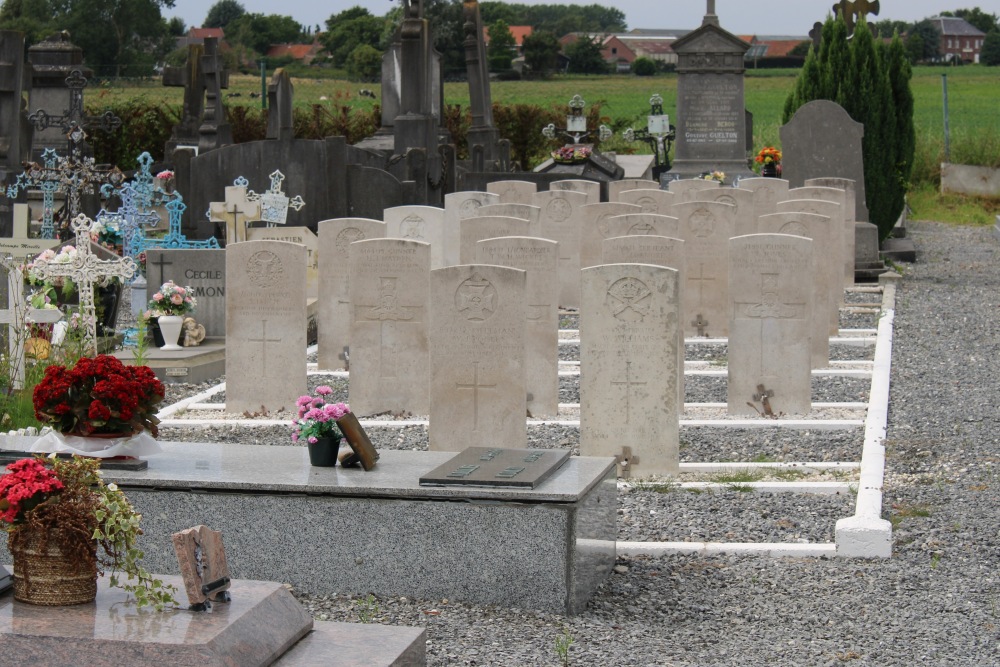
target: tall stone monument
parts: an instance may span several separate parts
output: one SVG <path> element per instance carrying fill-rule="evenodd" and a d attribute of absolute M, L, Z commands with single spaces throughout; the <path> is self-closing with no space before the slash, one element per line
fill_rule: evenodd
<path fill-rule="evenodd" d="M 23 96 L 25 80 L 24 34 L 14 31 L 0 31 L 0 183 L 6 186 L 8 179 L 21 172 L 23 162 L 28 159 L 30 148 L 31 126 L 27 121 Z M 12 202 L 5 198 L 0 203 L 0 235 L 9 236 L 13 232 Z"/>
<path fill-rule="evenodd" d="M 674 42 L 672 47 L 678 58 L 678 84 L 677 103 L 678 125 L 673 166 L 663 179 L 690 178 L 705 172 L 723 171 L 728 182 L 737 177 L 753 177 L 747 161 L 747 132 L 744 95 L 744 56 L 750 45 L 720 27 L 718 17 L 715 13 L 715 0 L 708 0 L 708 8 L 701 27 Z"/>

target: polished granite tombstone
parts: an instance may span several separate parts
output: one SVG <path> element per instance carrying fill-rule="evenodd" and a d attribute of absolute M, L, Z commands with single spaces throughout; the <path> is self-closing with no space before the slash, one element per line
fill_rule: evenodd
<path fill-rule="evenodd" d="M 177 572 L 170 534 L 202 522 L 224 530 L 229 567 L 235 578 L 280 580 L 310 593 L 365 593 L 460 601 L 569 613 L 579 613 L 615 564 L 616 469 L 610 457 L 573 457 L 536 489 L 457 487 L 421 487 L 419 478 L 454 456 L 454 452 L 382 451 L 377 467 L 366 473 L 360 468 L 310 467 L 306 448 L 224 444 L 161 442 L 165 452 L 149 458 L 147 471 L 105 471 L 104 480 L 117 482 L 143 517 L 145 564 L 151 571 Z M 30 443 L 30 438 L 7 438 L 6 449 L 14 446 L 12 439 Z"/>

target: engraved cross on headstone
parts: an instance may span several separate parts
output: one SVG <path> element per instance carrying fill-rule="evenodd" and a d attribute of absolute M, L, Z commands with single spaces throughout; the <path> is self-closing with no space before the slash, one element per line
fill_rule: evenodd
<path fill-rule="evenodd" d="M 777 377 L 767 371 L 777 363 L 781 356 L 780 341 L 775 341 L 773 336 L 768 336 L 765 327 L 765 321 L 773 320 L 804 319 L 804 303 L 782 303 L 779 292 L 780 274 L 761 274 L 760 303 L 735 303 L 735 311 L 737 319 L 749 319 L 759 321 L 761 345 L 758 373 L 761 380 Z"/>
<path fill-rule="evenodd" d="M 120 278 L 125 284 L 134 276 L 137 266 L 132 257 L 104 260 L 99 259 L 92 251 L 90 237 L 93 221 L 81 213 L 72 221 L 71 226 L 75 234 L 77 254 L 76 258 L 71 264 L 58 264 L 40 260 L 35 260 L 35 268 L 38 278 L 42 280 L 60 277 L 71 279 L 77 286 L 81 315 L 84 322 L 84 333 L 83 348 L 86 354 L 97 356 L 96 313 L 94 298 L 94 287 L 108 278 Z"/>
<path fill-rule="evenodd" d="M 271 226 L 278 224 L 282 225 L 286 223 L 288 209 L 293 208 L 298 212 L 305 204 L 300 195 L 290 199 L 282 190 L 282 186 L 285 176 L 280 170 L 276 170 L 269 175 L 271 186 L 267 191 L 259 194 L 253 191 L 249 191 L 247 197 L 252 201 L 259 202 L 260 208 L 259 219 L 266 222 Z"/>
<path fill-rule="evenodd" d="M 689 271 L 687 282 L 694 283 L 697 296 L 695 300 L 698 307 L 702 307 L 704 303 L 704 290 L 705 286 L 701 283 L 711 282 L 715 282 L 716 278 L 714 277 L 705 276 L 703 263 L 699 263 L 697 275 Z"/>
<path fill-rule="evenodd" d="M 277 343 L 282 341 L 282 338 L 268 338 L 266 332 L 268 319 L 261 319 L 262 329 L 262 335 L 258 338 L 249 338 L 248 342 L 261 344 L 262 370 L 262 377 L 267 377 L 267 343 Z"/>
<path fill-rule="evenodd" d="M 473 393 L 474 423 L 474 431 L 478 431 L 479 401 L 479 389 L 492 390 L 496 390 L 497 384 L 481 384 L 479 378 L 479 362 L 472 362 L 474 372 L 474 376 L 472 384 L 468 384 L 456 383 L 456 389 L 471 389 Z"/>
<path fill-rule="evenodd" d="M 225 198 L 223 202 L 211 202 L 209 210 L 209 219 L 224 224 L 226 243 L 232 243 L 247 240 L 246 226 L 247 222 L 261 219 L 261 207 L 259 201 L 248 194 L 248 180 L 241 176 L 234 180 L 234 185 L 225 187 Z"/>
<path fill-rule="evenodd" d="M 630 404 L 631 390 L 633 386 L 642 386 L 647 384 L 647 382 L 637 382 L 631 379 L 631 362 L 629 360 L 626 364 L 626 372 L 624 381 L 611 381 L 612 386 L 624 386 L 625 390 L 626 424 L 630 423 Z"/>
<path fill-rule="evenodd" d="M 165 279 L 164 266 L 172 265 L 174 262 L 168 262 L 165 255 L 161 254 L 157 261 L 149 263 L 159 268 L 159 281 L 158 285 L 163 285 L 166 281 Z"/>
<path fill-rule="evenodd" d="M 355 322 L 379 322 L 380 339 L 379 348 L 379 370 L 381 378 L 395 378 L 397 369 L 393 347 L 386 337 L 387 327 L 410 324 L 422 324 L 421 320 L 415 318 L 424 306 L 406 306 L 398 303 L 396 292 L 397 277 L 381 277 L 380 281 L 379 298 L 377 304 L 355 304 Z"/>

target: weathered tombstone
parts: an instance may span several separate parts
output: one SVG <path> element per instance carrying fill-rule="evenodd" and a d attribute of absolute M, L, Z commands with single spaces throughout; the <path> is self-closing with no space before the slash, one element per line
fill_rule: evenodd
<path fill-rule="evenodd" d="M 839 204 L 829 201 L 813 199 L 799 199 L 779 202 L 777 206 L 777 212 L 809 213 L 829 217 L 829 244 L 826 248 L 827 253 L 838 267 L 842 267 L 844 263 L 843 255 L 844 247 L 843 234 L 845 228 L 842 221 L 843 207 Z M 831 279 L 826 282 L 830 297 L 828 313 L 829 319 L 829 334 L 837 335 L 839 328 L 839 306 L 844 300 L 844 288 L 840 270 Z"/>
<path fill-rule="evenodd" d="M 789 186 L 789 182 L 783 179 L 763 177 L 740 179 L 739 185 L 740 189 L 752 190 L 754 194 L 754 214 L 755 218 L 777 212 L 777 203 L 786 199 Z"/>
<path fill-rule="evenodd" d="M 0 31 L 0 135 L 3 139 L 0 143 L 0 183 L 5 184 L 12 175 L 20 172 L 22 164 L 30 156 L 31 126 L 27 120 L 23 95 L 27 78 L 24 55 L 24 34 L 16 31 Z M 0 236 L 6 236 L 10 233 L 12 212 L 11 203 L 3 198 L 0 202 Z"/>
<path fill-rule="evenodd" d="M 587 204 L 601 203 L 601 188 L 600 184 L 594 181 L 579 179 L 567 179 L 550 182 L 549 189 L 553 191 L 562 191 L 581 192 L 587 195 Z"/>
<path fill-rule="evenodd" d="M 429 353 L 427 335 L 431 246 L 424 242 L 387 238 L 356 241 L 350 247 L 350 296 L 352 313 L 350 358 L 351 366 L 349 400 L 354 414 L 367 415 L 387 412 L 426 415 L 430 407 L 428 393 Z"/>
<path fill-rule="evenodd" d="M 531 204 L 535 193 L 537 192 L 537 184 L 533 182 L 514 180 L 503 180 L 499 181 L 494 181 L 487 184 L 487 192 L 498 194 L 500 203 L 504 203 Z"/>
<path fill-rule="evenodd" d="M 687 313 L 682 324 L 687 336 L 725 337 L 728 333 L 729 297 L 727 273 L 729 264 L 729 240 L 732 236 L 735 223 L 735 206 L 714 202 L 688 202 L 674 205 L 672 212 L 680 221 L 679 237 L 685 241 L 685 252 L 687 260 L 686 273 L 682 278 L 685 305 Z"/>
<path fill-rule="evenodd" d="M 204 50 L 203 44 L 189 44 L 187 57 L 185 65 L 180 67 L 172 66 L 164 66 L 162 83 L 166 87 L 184 87 L 184 95 L 181 118 L 174 127 L 165 148 L 166 160 L 171 160 L 175 150 L 182 147 L 197 148 L 199 141 L 199 128 L 202 122 L 206 82 L 202 68 L 202 58 Z"/>
<path fill-rule="evenodd" d="M 569 191 L 536 192 L 532 204 L 541 207 L 540 229 L 542 237 L 557 241 L 559 245 L 560 260 L 558 269 L 560 286 L 559 306 L 576 309 L 580 304 L 580 274 L 581 230 L 580 209 L 588 203 L 588 196 L 584 193 Z"/>
<path fill-rule="evenodd" d="M 694 179 L 675 180 L 669 182 L 668 190 L 675 195 L 674 203 L 688 202 L 698 200 L 701 196 L 699 192 L 706 189 L 718 189 L 722 186 L 718 181 L 694 178 Z"/>
<path fill-rule="evenodd" d="M 620 191 L 617 201 L 641 206 L 643 213 L 650 213 L 664 215 L 670 215 L 670 209 L 676 201 L 676 194 L 665 190 L 643 189 Z"/>
<path fill-rule="evenodd" d="M 489 216 L 468 218 L 460 220 L 460 255 L 459 259 L 461 264 L 470 264 L 475 262 L 477 242 L 484 239 L 503 237 L 525 237 L 531 232 L 529 221 L 519 218 Z"/>
<path fill-rule="evenodd" d="M 481 172 L 505 167 L 509 159 L 501 154 L 509 151 L 509 147 L 505 150 L 501 150 L 499 131 L 494 123 L 490 83 L 489 66 L 485 41 L 486 34 L 480 13 L 478 2 L 465 2 L 463 6 L 463 21 L 465 56 L 469 90 L 471 123 L 468 132 L 468 144 L 474 171 Z"/>
<path fill-rule="evenodd" d="M 350 293 L 350 244 L 356 241 L 385 237 L 385 222 L 363 218 L 341 218 L 319 221 L 318 227 L 319 252 L 320 256 L 319 273 L 320 292 L 324 297 L 318 300 L 317 321 L 318 367 L 324 369 L 348 368 L 349 360 L 351 314 Z"/>
<path fill-rule="evenodd" d="M 179 285 L 191 287 L 198 302 L 195 318 L 205 328 L 207 337 L 224 337 L 226 332 L 226 251 L 221 249 L 151 249 L 146 252 L 146 275 L 149 288 L 154 291 L 169 279 Z"/>
<path fill-rule="evenodd" d="M 225 109 L 221 92 L 225 75 L 224 67 L 219 49 L 218 38 L 207 36 L 204 40 L 204 53 L 201 66 L 205 82 L 204 87 L 206 95 L 202 124 L 199 128 L 199 154 L 233 143 L 231 127 L 226 120 Z"/>
<path fill-rule="evenodd" d="M 261 219 L 261 205 L 259 199 L 251 198 L 248 194 L 248 181 L 244 178 L 238 177 L 232 186 L 225 186 L 225 194 L 224 201 L 210 203 L 209 210 L 209 219 L 214 222 L 221 223 L 226 243 L 233 243 L 247 240 L 246 230 L 248 222 Z"/>
<path fill-rule="evenodd" d="M 31 80 L 28 104 L 29 114 L 36 114 L 41 111 L 50 114 L 69 113 L 75 107 L 74 98 L 80 95 L 80 111 L 82 115 L 82 92 L 87 80 L 93 76 L 93 71 L 84 66 L 82 49 L 71 42 L 67 30 L 49 36 L 28 48 L 28 60 L 31 66 Z M 53 123 L 45 128 L 36 128 L 32 140 L 31 154 L 37 162 L 44 148 L 51 148 L 63 155 L 69 152 L 70 142 L 60 123 Z"/>
<path fill-rule="evenodd" d="M 878 226 L 871 223 L 861 222 L 855 222 L 856 233 L 855 262 L 856 277 L 866 281 L 877 280 L 878 276 L 886 271 L 886 266 L 880 253 Z M 1000 215 L 997 222 L 1000 223 Z"/>
<path fill-rule="evenodd" d="M 678 218 L 672 216 L 646 213 L 629 213 L 608 218 L 606 222 L 609 234 L 608 238 L 620 236 L 647 235 L 654 235 L 672 237 L 678 237 L 680 222 Z"/>
<path fill-rule="evenodd" d="M 294 89 L 291 80 L 284 68 L 279 67 L 274 72 L 268 86 L 268 100 L 266 138 L 274 140 L 288 141 L 294 138 L 293 105 Z"/>
<path fill-rule="evenodd" d="M 829 367 L 829 339 L 831 300 L 829 285 L 831 281 L 836 282 L 840 268 L 835 262 L 836 255 L 828 252 L 831 220 L 824 216 L 807 213 L 778 213 L 762 216 L 758 220 L 758 234 L 784 234 L 808 238 L 813 241 L 811 259 L 812 312 L 810 332 L 811 342 L 811 367 L 815 369 Z M 833 311 L 839 310 L 835 301 L 832 306 Z"/>
<path fill-rule="evenodd" d="M 637 205 L 618 202 L 604 202 L 606 203 L 587 204 L 579 208 L 580 260 L 579 268 L 585 268 L 601 264 L 601 244 L 604 239 L 618 235 L 613 232 L 608 222 L 612 217 L 634 212 L 639 213 L 642 209 Z"/>
<path fill-rule="evenodd" d="M 473 264 L 443 268 L 431 271 L 430 364 L 430 397 L 429 450 L 457 451 L 470 447 L 523 448 L 527 444 L 525 372 L 526 273 L 512 268 Z"/>
<path fill-rule="evenodd" d="M 509 267 L 524 270 L 526 274 L 526 294 L 527 316 L 525 334 L 525 365 L 528 414 L 533 417 L 555 417 L 558 412 L 558 345 L 557 268 L 558 262 L 557 243 L 546 239 L 521 237 L 483 239 L 476 243 L 476 263 Z"/>
<path fill-rule="evenodd" d="M 384 209 L 383 219 L 386 224 L 386 238 L 398 238 L 429 243 L 431 247 L 431 268 L 440 268 L 445 266 L 445 212 L 442 208 L 426 206 L 399 206 Z"/>
<path fill-rule="evenodd" d="M 520 218 L 528 221 L 534 237 L 539 229 L 541 211 L 539 207 L 527 204 L 506 203 L 484 205 L 478 209 L 475 217 L 498 216 Z"/>
<path fill-rule="evenodd" d="M 737 188 L 724 187 L 726 188 L 708 189 L 696 192 L 697 201 L 712 201 L 734 205 L 736 210 L 734 234 L 738 236 L 748 234 L 757 233 L 756 224 L 756 217 L 754 207 L 754 192 Z"/>
<path fill-rule="evenodd" d="M 855 204 L 853 200 L 848 205 L 847 196 L 847 190 L 841 188 L 817 186 L 806 186 L 790 189 L 785 200 L 819 200 L 835 202 L 841 205 L 842 221 L 842 229 L 840 234 L 843 244 L 842 256 L 843 260 L 842 271 L 844 286 L 849 287 L 854 285 L 855 228 L 854 210 Z"/>
<path fill-rule="evenodd" d="M 0 339 L 6 343 L 2 348 L 6 356 L 5 371 L 11 387 L 21 387 L 24 375 L 24 334 L 26 308 L 23 291 L 25 279 L 24 273 L 18 268 L 17 262 L 0 253 L 0 307 Z"/>
<path fill-rule="evenodd" d="M 744 56 L 751 45 L 721 28 L 714 12 L 714 0 L 709 0 L 709 7 L 701 27 L 674 41 L 670 47 L 677 55 L 677 115 L 678 119 L 672 169 L 661 177 L 678 174 L 683 178 L 714 171 L 724 171 L 728 180 L 753 175 L 747 165 L 747 124 L 744 95 Z"/>
<path fill-rule="evenodd" d="M 273 240 L 297 243 L 305 246 L 307 250 L 306 267 L 306 276 L 307 298 L 316 299 L 319 295 L 318 285 L 319 279 L 318 238 L 316 234 L 307 227 L 259 227 L 247 229 L 248 240 Z"/>
<path fill-rule="evenodd" d="M 478 216 L 478 208 L 484 205 L 501 203 L 500 196 L 491 192 L 469 191 L 461 191 L 444 195 L 444 266 L 455 265 L 459 263 L 460 247 L 460 219 Z"/>
<path fill-rule="evenodd" d="M 628 178 L 609 182 L 609 202 L 620 201 L 620 193 L 631 190 L 656 190 L 660 189 L 660 185 L 657 181 L 645 179 L 631 179 Z"/>
<path fill-rule="evenodd" d="M 678 378 L 679 276 L 676 270 L 656 266 L 636 264 L 613 264 L 582 269 L 583 299 L 580 315 L 581 403 L 580 449 L 582 456 L 614 456 L 618 458 L 622 476 L 675 475 L 679 472 L 679 429 Z"/>
<path fill-rule="evenodd" d="M 240 413 L 293 409 L 297 398 L 306 391 L 306 249 L 303 245 L 279 241 L 248 241 L 227 246 L 226 271 L 227 296 L 226 301 L 226 407 L 229 412 Z"/>
<path fill-rule="evenodd" d="M 789 182 L 791 188 L 802 187 L 806 180 L 817 178 L 845 178 L 855 181 L 855 215 L 857 221 L 869 221 L 866 200 L 862 143 L 865 126 L 852 120 L 845 110 L 834 102 L 827 100 L 815 100 L 800 107 L 790 121 L 780 128 L 783 158 L 782 163 L 782 174 Z"/>
<path fill-rule="evenodd" d="M 759 415 L 771 417 L 808 414 L 811 407 L 810 334 L 812 241 L 802 237 L 779 234 L 755 234 L 731 239 L 729 282 L 732 304 L 728 356 L 727 410 L 730 415 Z"/>

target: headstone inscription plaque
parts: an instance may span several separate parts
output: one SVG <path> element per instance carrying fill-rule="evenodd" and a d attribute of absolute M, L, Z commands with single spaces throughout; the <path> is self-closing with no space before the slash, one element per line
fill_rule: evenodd
<path fill-rule="evenodd" d="M 569 459 L 569 450 L 518 449 L 469 447 L 445 463 L 419 478 L 419 484 L 428 486 L 447 485 L 535 488 L 547 479 Z"/>

